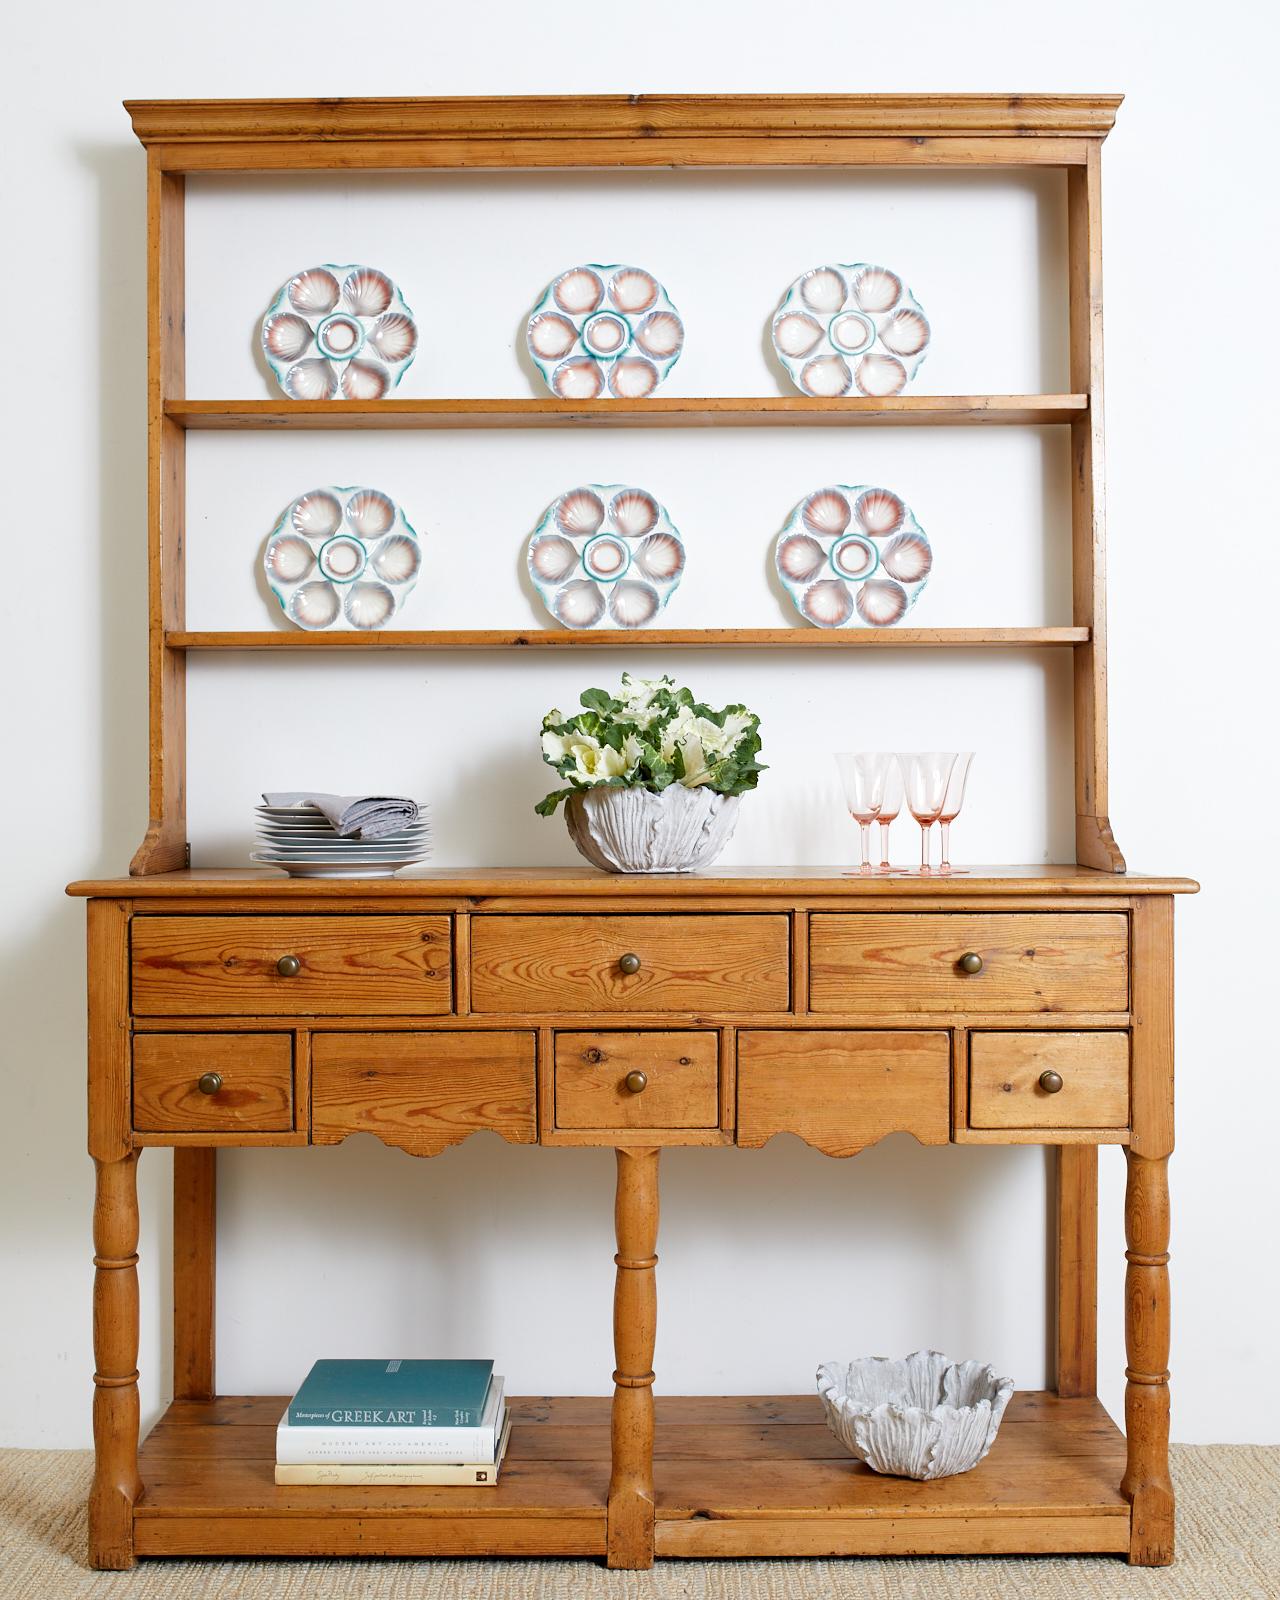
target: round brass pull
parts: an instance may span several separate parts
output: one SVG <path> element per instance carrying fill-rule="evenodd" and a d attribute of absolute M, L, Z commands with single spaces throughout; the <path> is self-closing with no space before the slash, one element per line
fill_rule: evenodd
<path fill-rule="evenodd" d="M 221 1090 L 223 1083 L 221 1076 L 217 1072 L 211 1071 L 201 1075 L 197 1083 L 198 1090 L 204 1095 L 215 1095 Z"/>
<path fill-rule="evenodd" d="M 648 1081 L 647 1076 L 643 1071 L 633 1070 L 626 1075 L 624 1082 L 626 1089 L 634 1094 L 638 1094 L 646 1088 Z"/>
<path fill-rule="evenodd" d="M 618 965 L 621 972 L 628 975 L 632 975 L 640 971 L 641 961 L 639 956 L 633 953 L 626 953 L 619 958 Z"/>
<path fill-rule="evenodd" d="M 301 962 L 299 958 L 291 954 L 280 956 L 276 963 L 276 971 L 281 977 L 289 978 L 298 975 L 301 969 Z"/>
<path fill-rule="evenodd" d="M 1040 1074 L 1038 1081 L 1040 1087 L 1046 1094 L 1055 1094 L 1061 1091 L 1064 1085 L 1064 1080 L 1059 1073 L 1050 1068 Z"/>
<path fill-rule="evenodd" d="M 968 974 L 976 974 L 983 969 L 983 958 L 977 952 L 965 952 L 959 959 L 958 965 L 962 971 Z"/>

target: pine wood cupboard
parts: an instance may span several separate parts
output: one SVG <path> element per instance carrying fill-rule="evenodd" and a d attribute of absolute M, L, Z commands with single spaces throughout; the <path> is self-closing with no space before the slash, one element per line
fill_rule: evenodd
<path fill-rule="evenodd" d="M 149 822 L 127 877 L 73 884 L 89 911 L 89 1149 L 97 1170 L 93 1223 L 96 1464 L 89 1511 L 91 1564 L 124 1569 L 141 1556 L 437 1555 L 592 1556 L 627 1569 L 665 1558 L 1102 1551 L 1157 1566 L 1173 1559 L 1173 1494 L 1168 1472 L 1168 1159 L 1173 1146 L 1173 897 L 1194 883 L 1128 874 L 1108 818 L 1099 159 L 1118 96 L 644 96 L 547 99 L 131 102 L 128 109 L 148 157 Z M 1069 371 L 1064 394 L 605 400 L 414 398 L 327 402 L 190 398 L 185 382 L 185 187 L 188 174 L 270 174 L 657 168 L 1060 170 L 1066 190 Z M 271 873 L 191 871 L 186 822 L 186 664 L 191 651 L 585 650 L 634 646 L 862 653 L 905 649 L 1071 650 L 1073 669 L 1075 862 L 924 878 L 865 878 L 833 868 L 725 870 L 692 878 L 614 878 L 589 870 L 436 871 L 381 882 L 299 883 Z M 186 439 L 191 430 L 491 429 L 546 428 L 851 428 L 1066 427 L 1071 441 L 1071 623 L 1044 627 L 567 630 L 191 631 L 185 617 Z M 274 1431 L 286 1397 L 218 1395 L 214 1355 L 217 1149 L 334 1144 L 358 1132 L 431 1158 L 482 1130 L 514 1143 L 617 1150 L 613 1397 L 516 1398 L 510 1452 L 496 1488 L 281 1487 L 273 1483 Z M 757 1148 L 782 1133 L 841 1158 L 901 1131 L 927 1146 L 1032 1143 L 1057 1149 L 1052 1220 L 1057 1345 L 1050 1390 L 1017 1394 L 990 1457 L 971 1473 L 927 1485 L 876 1476 L 850 1459 L 824 1425 L 817 1396 L 667 1397 L 655 1375 L 659 1155 L 666 1146 Z M 173 1404 L 140 1442 L 137 1160 L 149 1145 L 174 1150 Z M 1124 1150 L 1127 1384 L 1123 1435 L 1096 1400 L 1097 1146 Z"/>

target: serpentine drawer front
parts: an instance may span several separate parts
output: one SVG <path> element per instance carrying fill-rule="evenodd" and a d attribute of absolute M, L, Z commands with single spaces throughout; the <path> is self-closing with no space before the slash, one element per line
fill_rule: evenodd
<path fill-rule="evenodd" d="M 293 1128 L 293 1042 L 291 1034 L 145 1034 L 136 1036 L 133 1048 L 133 1127 L 145 1133 L 192 1133 L 287 1132 Z"/>
<path fill-rule="evenodd" d="M 813 1011 L 846 1014 L 863 1012 L 948 1013 L 1124 1012 L 1128 1007 L 1128 926 L 1126 916 L 1117 913 L 975 914 L 814 914 L 811 925 L 810 1005 Z"/>
<path fill-rule="evenodd" d="M 977 1033 L 970 1036 L 970 1126 L 977 1128 L 1126 1128 L 1130 1117 L 1130 1046 L 1127 1032 Z"/>
<path fill-rule="evenodd" d="M 163 916 L 134 918 L 132 929 L 132 991 L 135 1012 L 140 1015 L 193 1016 L 380 1015 L 449 1013 L 453 1001 L 448 916 Z"/>
<path fill-rule="evenodd" d="M 716 1128 L 719 1119 L 718 1038 L 711 1032 L 613 1033 L 557 1033 L 555 1043 L 555 1118 L 558 1129 L 675 1128 Z"/>
<path fill-rule="evenodd" d="M 471 918 L 471 997 L 474 1012 L 546 1014 L 715 1011 L 754 1014 L 784 1012 L 789 1004 L 789 924 L 784 915 L 496 915 Z"/>

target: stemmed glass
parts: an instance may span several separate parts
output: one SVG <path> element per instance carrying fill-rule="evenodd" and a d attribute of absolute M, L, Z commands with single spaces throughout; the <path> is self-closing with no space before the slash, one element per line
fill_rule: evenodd
<path fill-rule="evenodd" d="M 955 753 L 931 752 L 897 753 L 904 779 L 907 805 L 921 827 L 921 874 L 931 874 L 929 843 L 929 829 L 940 816 L 946 800 L 948 785 L 956 759 Z"/>
<path fill-rule="evenodd" d="M 940 851 L 941 857 L 939 868 L 940 872 L 951 872 L 949 856 L 949 834 L 950 824 L 960 812 L 964 798 L 967 776 L 974 752 L 961 752 L 956 755 L 947 787 L 943 805 L 938 817 L 941 839 Z"/>
<path fill-rule="evenodd" d="M 838 753 L 836 757 L 849 813 L 859 823 L 861 839 L 861 872 L 870 873 L 870 828 L 873 821 L 881 823 L 881 870 L 888 870 L 888 853 L 887 846 L 889 825 L 901 809 L 903 789 L 901 769 L 894 753 Z"/>

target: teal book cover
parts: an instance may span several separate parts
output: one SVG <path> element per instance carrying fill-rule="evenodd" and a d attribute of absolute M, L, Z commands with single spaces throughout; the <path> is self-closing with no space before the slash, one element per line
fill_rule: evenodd
<path fill-rule="evenodd" d="M 338 1359 L 317 1361 L 288 1406 L 289 1426 L 418 1427 L 447 1426 L 479 1426 L 492 1376 L 493 1360 L 397 1359 L 386 1360 Z"/>

